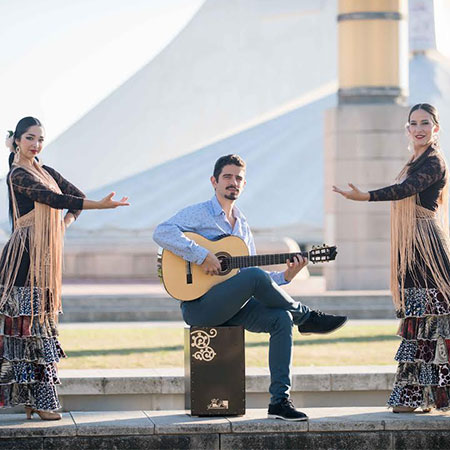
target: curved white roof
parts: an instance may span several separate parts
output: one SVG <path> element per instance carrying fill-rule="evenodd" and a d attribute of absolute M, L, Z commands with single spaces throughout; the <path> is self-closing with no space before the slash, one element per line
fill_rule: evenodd
<path fill-rule="evenodd" d="M 255 229 L 291 228 L 291 235 L 299 239 L 317 239 L 322 229 L 323 221 L 323 115 L 325 110 L 336 104 L 336 96 L 329 95 L 318 100 L 194 152 L 156 167 L 92 193 L 96 197 L 102 196 L 113 189 L 130 196 L 132 207 L 108 212 L 100 211 L 83 214 L 76 226 L 77 230 L 106 228 L 121 229 L 150 229 L 182 207 L 206 199 L 213 194 L 209 181 L 215 159 L 224 154 L 239 153 L 248 162 L 247 187 L 238 203 Z M 441 143 L 448 160 L 450 156 L 450 132 L 446 132 L 446 124 L 450 127 L 450 105 L 446 100 L 450 95 L 450 61 L 434 51 L 430 54 L 417 54 L 410 60 L 410 104 L 426 102 L 436 105 L 440 112 L 442 125 Z"/>
<path fill-rule="evenodd" d="M 209 180 L 215 161 L 224 154 L 239 153 L 247 163 L 247 186 L 238 203 L 252 226 L 259 229 L 302 225 L 308 228 L 320 228 L 322 221 L 323 176 L 322 172 L 323 124 L 323 111 L 335 105 L 335 95 L 329 95 L 321 99 L 208 146 L 190 154 L 168 162 L 102 189 L 90 193 L 90 197 L 100 198 L 112 190 L 129 195 L 132 206 L 111 211 L 94 211 L 83 214 L 77 221 L 76 229 L 98 229 L 106 227 L 120 229 L 147 229 L 153 227 L 186 205 L 205 200 L 214 194 Z"/>
<path fill-rule="evenodd" d="M 91 190 L 130 176 L 195 150 L 247 127 L 249 123 L 260 122 L 265 114 L 295 102 L 309 92 L 336 80 L 336 25 L 336 1 L 285 0 L 257 2 L 245 0 L 208 0 L 178 36 L 158 55 L 125 83 L 48 146 L 43 156 L 49 165 L 53 165 L 83 190 Z M 139 49 L 129 51 L 145 51 L 145 44 L 139 43 Z M 324 59 L 317 55 L 328 55 Z"/>
<path fill-rule="evenodd" d="M 215 160 L 225 153 L 239 153 L 248 163 L 248 185 L 238 203 L 255 229 L 290 228 L 289 236 L 314 240 L 321 234 L 323 217 L 323 112 L 336 104 L 333 88 L 336 72 L 335 36 L 335 0 L 318 2 L 314 10 L 308 1 L 285 0 L 258 3 L 258 14 L 251 14 L 257 6 L 252 2 L 207 1 L 199 13 L 168 49 L 66 133 L 50 152 L 56 159 L 57 148 L 64 148 L 54 166 L 75 183 L 78 177 L 96 177 L 95 181 L 86 181 L 88 186 L 100 181 L 106 188 L 90 190 L 89 197 L 98 198 L 112 189 L 130 196 L 132 207 L 111 211 L 89 211 L 82 214 L 69 235 L 102 229 L 121 230 L 149 230 L 185 205 L 205 200 L 214 193 L 208 181 Z M 415 53 L 410 59 L 410 104 L 425 102 L 435 104 L 441 112 L 443 150 L 450 156 L 450 113 L 450 61 L 434 51 Z M 124 123 L 133 136 L 156 136 L 166 145 L 158 150 L 140 151 L 142 145 L 129 145 L 132 139 L 121 128 Z M 105 118 L 116 126 L 106 148 L 99 144 L 88 148 L 86 143 L 112 127 L 104 127 Z M 207 31 L 218 40 L 215 44 L 203 42 L 206 30 L 197 28 L 208 24 Z M 77 152 L 70 139 L 85 139 L 86 146 Z M 80 171 L 80 164 L 86 160 L 93 162 L 89 170 Z M 311 37 L 318 40 L 317 48 L 308 44 Z M 239 24 L 243 30 L 238 39 L 234 36 Z M 159 90 L 148 80 L 160 81 Z M 258 53 L 266 45 L 269 53 Z M 189 59 L 180 54 L 181 50 L 188 52 Z M 226 40 L 223 34 L 228 29 L 231 33 Z M 243 20 L 249 20 L 249 26 L 242 27 Z M 186 35 L 189 45 L 182 43 Z M 193 49 L 194 44 L 203 51 Z M 122 149 L 129 148 L 128 155 Z"/>

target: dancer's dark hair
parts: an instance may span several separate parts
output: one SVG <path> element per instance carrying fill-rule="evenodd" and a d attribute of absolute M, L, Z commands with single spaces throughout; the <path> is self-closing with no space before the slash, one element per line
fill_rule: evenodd
<path fill-rule="evenodd" d="M 15 130 L 13 134 L 13 147 L 15 152 L 17 148 L 16 140 L 20 140 L 21 136 L 29 130 L 33 126 L 42 126 L 41 122 L 35 117 L 28 116 L 20 119 L 16 126 Z M 11 152 L 9 156 L 9 166 L 11 169 L 14 159 L 15 153 Z"/>
<path fill-rule="evenodd" d="M 409 124 L 412 113 L 417 110 L 423 110 L 430 114 L 435 125 L 439 125 L 439 114 L 437 110 L 433 105 L 426 103 L 421 103 L 414 105 L 410 110 L 408 116 L 408 124 Z"/>
<path fill-rule="evenodd" d="M 24 134 L 33 126 L 42 126 L 41 122 L 35 117 L 28 116 L 20 119 L 16 126 L 15 130 L 12 136 L 13 140 L 12 146 L 13 144 L 14 151 L 11 151 L 9 157 L 9 166 L 11 170 L 14 161 L 15 155 L 17 151 L 17 145 L 16 140 L 20 140 L 23 134 Z M 9 217 L 12 229 L 14 225 L 13 217 L 12 194 L 10 191 L 10 185 L 9 180 L 10 174 L 7 175 L 6 180 L 8 188 L 9 210 Z"/>

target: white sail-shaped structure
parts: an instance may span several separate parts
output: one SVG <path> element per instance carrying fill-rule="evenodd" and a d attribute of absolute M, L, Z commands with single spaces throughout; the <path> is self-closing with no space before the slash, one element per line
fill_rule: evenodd
<path fill-rule="evenodd" d="M 156 224 L 185 205 L 204 200 L 213 194 L 208 180 L 215 160 L 222 154 L 239 153 L 248 161 L 248 185 L 239 203 L 254 228 L 263 230 L 277 229 L 301 241 L 319 240 L 323 227 L 323 112 L 336 104 L 336 1 L 276 0 L 269 1 L 227 0 L 207 0 L 197 14 L 170 45 L 140 71 L 46 148 L 44 159 L 89 193 L 90 197 L 97 198 L 112 189 L 130 196 L 132 207 L 114 211 L 88 212 L 82 215 L 69 234 L 81 236 L 101 231 L 121 232 L 152 229 Z M 425 102 L 435 104 L 440 111 L 443 126 L 441 140 L 444 151 L 450 156 L 450 106 L 446 100 L 450 91 L 450 61 L 435 51 L 434 38 L 425 40 L 412 33 L 409 71 L 410 103 Z"/>
<path fill-rule="evenodd" d="M 225 136 L 229 136 L 282 110 L 291 109 L 310 92 L 327 85 L 332 89 L 336 78 L 335 19 L 335 1 L 281 0 L 264 2 L 243 0 L 207 0 L 188 24 L 166 48 L 136 74 L 49 145 L 46 149 L 45 160 L 59 169 L 71 180 L 85 190 L 91 190 L 130 176 L 198 149 Z M 145 51 L 145 45 L 139 44 L 139 51 Z"/>
<path fill-rule="evenodd" d="M 310 239 L 320 239 L 323 210 L 322 206 L 323 190 L 322 158 L 323 134 L 322 118 L 324 110 L 335 104 L 335 95 L 326 95 L 302 107 L 193 152 L 96 191 L 90 195 L 99 199 L 114 188 L 120 192 L 126 192 L 132 204 L 129 208 L 85 215 L 78 220 L 76 229 L 99 230 L 106 228 L 135 230 L 150 229 L 160 222 L 188 204 L 201 201 L 214 195 L 209 179 L 215 160 L 227 153 L 239 153 L 248 164 L 247 177 L 247 186 L 239 202 L 252 226 L 258 229 L 275 229 L 296 237 L 306 236 Z"/>

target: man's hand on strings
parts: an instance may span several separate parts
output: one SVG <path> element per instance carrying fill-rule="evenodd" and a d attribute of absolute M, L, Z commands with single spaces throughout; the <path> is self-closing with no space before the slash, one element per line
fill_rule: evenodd
<path fill-rule="evenodd" d="M 284 273 L 284 277 L 287 282 L 290 282 L 308 263 L 308 259 L 303 257 L 299 254 L 295 256 L 294 255 L 293 261 L 288 260 L 286 261 L 287 267 L 287 268 Z"/>

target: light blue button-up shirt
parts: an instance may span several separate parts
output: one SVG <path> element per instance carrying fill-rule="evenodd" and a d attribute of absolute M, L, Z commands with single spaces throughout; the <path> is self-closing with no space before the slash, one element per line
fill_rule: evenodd
<path fill-rule="evenodd" d="M 250 255 L 256 254 L 254 239 L 246 218 L 235 205 L 232 213 L 236 220 L 234 227 L 232 227 L 215 195 L 211 200 L 186 207 L 166 221 L 157 226 L 153 235 L 154 241 L 163 248 L 167 249 L 186 260 L 199 265 L 203 263 L 209 251 L 185 236 L 183 232 L 195 232 L 210 240 L 214 240 L 223 235 L 232 235 L 237 236 L 244 240 L 249 250 Z M 287 284 L 283 272 L 268 272 L 272 279 L 279 285 Z"/>

